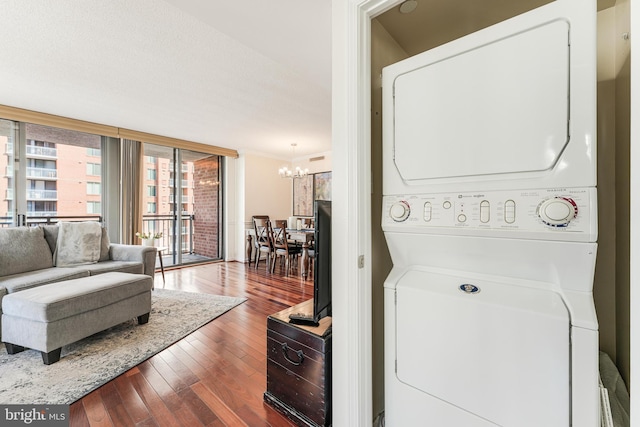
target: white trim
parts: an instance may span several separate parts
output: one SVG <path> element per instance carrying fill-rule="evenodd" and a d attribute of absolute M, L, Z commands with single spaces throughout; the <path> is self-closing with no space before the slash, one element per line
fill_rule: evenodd
<path fill-rule="evenodd" d="M 332 132 L 333 172 L 333 232 L 335 237 L 333 248 L 333 377 L 333 426 L 371 426 L 373 422 L 372 387 L 372 350 L 371 235 L 371 125 L 370 121 L 371 89 L 370 73 L 371 55 L 371 18 L 400 2 L 399 0 L 332 0 L 333 48 Z M 364 267 L 359 269 L 358 262 L 360 256 L 364 257 Z"/>

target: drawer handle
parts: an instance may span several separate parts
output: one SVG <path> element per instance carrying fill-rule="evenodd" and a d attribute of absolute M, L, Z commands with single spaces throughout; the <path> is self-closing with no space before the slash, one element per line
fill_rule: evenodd
<path fill-rule="evenodd" d="M 299 365 L 303 362 L 304 354 L 302 350 L 296 350 L 290 349 L 286 342 L 281 344 L 283 354 L 287 361 L 288 361 L 294 365 L 298 366 Z M 293 351 L 297 356 L 299 360 L 297 361 L 294 360 L 289 357 L 289 350 Z"/>

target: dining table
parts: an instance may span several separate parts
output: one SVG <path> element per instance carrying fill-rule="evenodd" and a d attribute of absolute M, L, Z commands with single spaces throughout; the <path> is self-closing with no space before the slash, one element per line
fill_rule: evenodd
<path fill-rule="evenodd" d="M 310 228 L 304 229 L 291 229 L 287 228 L 286 231 L 288 240 L 298 242 L 302 244 L 302 249 L 300 261 L 300 269 L 303 280 L 306 280 L 309 275 L 310 260 L 309 251 L 310 244 L 313 243 L 315 236 L 315 230 Z"/>
<path fill-rule="evenodd" d="M 310 228 L 302 229 L 293 229 L 287 228 L 286 232 L 289 240 L 301 243 L 302 248 L 300 260 L 300 269 L 301 275 L 305 281 L 309 275 L 310 260 L 309 251 L 309 246 L 313 243 L 315 236 L 315 229 Z M 255 237 L 255 233 L 253 229 L 249 229 L 247 232 L 246 253 L 246 258 L 248 262 L 250 262 L 253 249 L 253 240 Z"/>

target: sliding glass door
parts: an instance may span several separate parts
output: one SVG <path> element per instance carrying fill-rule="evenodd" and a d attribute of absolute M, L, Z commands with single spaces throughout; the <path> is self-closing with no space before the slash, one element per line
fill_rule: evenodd
<path fill-rule="evenodd" d="M 15 192 L 14 163 L 15 159 L 14 153 L 16 149 L 16 142 L 18 135 L 19 124 L 12 121 L 0 119 L 0 220 L 0 227 L 4 227 L 18 225 L 22 222 L 22 218 L 17 216 Z"/>
<path fill-rule="evenodd" d="M 220 200 L 220 157 L 176 148 L 144 143 L 143 177 L 143 231 L 163 234 L 155 245 L 164 248 L 164 265 L 179 265 L 221 259 Z"/>

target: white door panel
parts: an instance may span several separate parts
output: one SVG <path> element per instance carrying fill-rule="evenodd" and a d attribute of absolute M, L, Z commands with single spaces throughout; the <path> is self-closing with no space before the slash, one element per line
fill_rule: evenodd
<path fill-rule="evenodd" d="M 419 271 L 408 271 L 400 280 L 397 286 L 396 326 L 397 376 L 399 381 L 499 425 L 510 426 L 552 427 L 569 425 L 570 391 L 570 326 L 569 315 L 559 295 L 553 292 L 502 283 L 495 283 Z M 471 284 L 480 290 L 476 293 L 466 293 L 458 288 L 464 284 Z"/>

